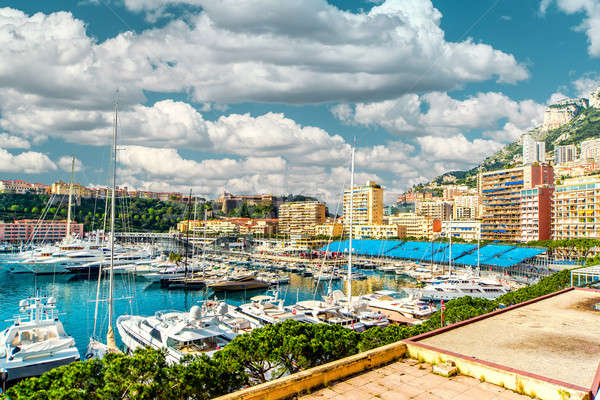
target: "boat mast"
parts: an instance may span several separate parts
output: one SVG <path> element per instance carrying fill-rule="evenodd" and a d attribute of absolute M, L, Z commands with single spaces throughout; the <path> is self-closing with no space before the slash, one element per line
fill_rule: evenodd
<path fill-rule="evenodd" d="M 109 275 L 109 297 L 108 320 L 107 345 L 109 349 L 116 349 L 112 324 L 113 314 L 114 266 L 114 253 L 115 231 L 115 202 L 116 180 L 116 150 L 118 111 L 118 102 L 115 101 L 114 109 L 115 113 L 114 118 L 113 143 L 113 169 L 111 201 L 111 219 L 110 224 L 111 234 L 110 241 L 111 253 Z"/>
<path fill-rule="evenodd" d="M 354 184 L 354 172 L 355 150 L 354 145 L 352 148 L 351 169 L 350 191 L 349 218 L 349 248 L 348 265 L 347 290 L 348 304 L 348 308 L 350 308 L 351 304 L 352 291 L 351 288 L 352 287 L 351 282 L 352 258 L 352 254 L 353 224 L 353 206 Z"/>
<path fill-rule="evenodd" d="M 73 183 L 74 173 L 75 155 L 73 155 L 72 162 L 71 174 L 71 178 L 69 188 L 68 207 L 67 216 L 66 239 L 66 243 L 70 243 L 71 229 L 71 217 L 72 199 L 72 195 Z"/>
<path fill-rule="evenodd" d="M 452 275 L 452 238 L 453 234 L 452 229 L 452 220 L 450 220 L 450 226 L 449 233 L 450 237 L 449 242 L 449 275 Z"/>
<path fill-rule="evenodd" d="M 191 203 L 190 203 L 192 195 L 192 189 L 190 189 L 190 193 L 186 209 L 187 217 L 186 242 L 185 240 L 184 247 L 184 258 L 185 274 L 185 278 L 187 278 L 188 274 L 188 261 L 187 257 L 188 253 L 189 239 L 190 221 L 191 215 L 191 208 L 190 210 Z"/>

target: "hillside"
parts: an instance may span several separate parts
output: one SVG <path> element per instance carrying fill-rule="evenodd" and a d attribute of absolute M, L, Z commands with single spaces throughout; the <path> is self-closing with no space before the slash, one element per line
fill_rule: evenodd
<path fill-rule="evenodd" d="M 544 132 L 538 127 L 528 132 L 538 139 L 546 142 L 546 152 L 552 153 L 555 146 L 559 145 L 578 144 L 584 140 L 592 138 L 600 138 L 600 108 L 582 108 L 570 122 L 558 128 Z M 472 187 L 476 187 L 476 178 L 479 168 L 483 171 L 487 171 L 496 169 L 507 168 L 519 165 L 522 159 L 522 146 L 518 140 L 507 145 L 503 148 L 490 156 L 477 166 L 469 170 L 463 171 L 454 171 L 446 173 L 433 179 L 432 182 L 442 185 L 450 183 L 457 184 L 465 184 Z"/>

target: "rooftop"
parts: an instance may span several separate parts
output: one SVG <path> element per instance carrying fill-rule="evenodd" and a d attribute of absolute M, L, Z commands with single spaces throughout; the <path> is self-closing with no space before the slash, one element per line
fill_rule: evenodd
<path fill-rule="evenodd" d="M 442 352 L 451 352 L 550 379 L 585 388 L 591 388 L 600 358 L 600 311 L 594 310 L 594 304 L 600 303 L 600 291 L 576 289 L 564 292 L 532 303 L 445 331 L 415 342 L 431 346 Z"/>
<path fill-rule="evenodd" d="M 300 397 L 301 400 L 321 400 L 325 399 L 338 400 L 365 400 L 386 399 L 402 400 L 406 399 L 425 400 L 459 400 L 463 399 L 492 400 L 530 400 L 531 398 L 489 383 L 481 382 L 477 379 L 461 375 L 448 378 L 433 374 L 431 364 L 420 363 L 416 360 L 408 358 L 400 360 L 389 365 L 360 374 L 346 380 L 339 381 L 308 395 Z"/>

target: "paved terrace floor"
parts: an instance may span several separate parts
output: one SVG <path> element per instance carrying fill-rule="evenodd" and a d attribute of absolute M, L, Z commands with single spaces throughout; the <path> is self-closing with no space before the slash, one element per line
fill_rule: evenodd
<path fill-rule="evenodd" d="M 587 388 L 591 386 L 600 358 L 600 312 L 593 309 L 594 303 L 600 303 L 600 291 L 572 290 L 553 297 L 512 310 L 424 339 L 419 342 L 441 349 L 487 361 Z"/>
<path fill-rule="evenodd" d="M 531 400 L 531 398 L 489 383 L 481 382 L 477 379 L 461 375 L 447 378 L 432 373 L 432 365 L 425 363 L 421 363 L 413 359 L 404 359 L 383 367 L 375 369 L 335 383 L 300 398 L 302 400 L 406 400 L 410 399 L 417 400 Z"/>

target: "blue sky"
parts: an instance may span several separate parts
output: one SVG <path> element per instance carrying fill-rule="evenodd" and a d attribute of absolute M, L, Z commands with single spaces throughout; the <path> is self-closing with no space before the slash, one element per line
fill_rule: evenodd
<path fill-rule="evenodd" d="M 190 190 L 214 198 L 224 190 L 236 193 L 305 193 L 332 202 L 338 199 L 349 178 L 350 145 L 357 139 L 357 183 L 373 179 L 384 185 L 388 202 L 410 186 L 447 171 L 468 168 L 542 122 L 544 106 L 560 98 L 584 96 L 600 84 L 598 65 L 600 54 L 600 0 L 465 1 L 413 0 L 362 1 L 288 0 L 77 0 L 69 1 L 8 1 L 0 11 L 0 140 L 0 177 L 49 182 L 68 179 L 69 155 L 77 154 L 77 180 L 87 185 L 106 185 L 114 92 L 119 89 L 119 184 L 146 190 Z"/>

